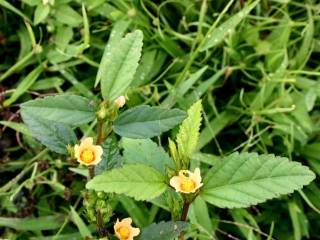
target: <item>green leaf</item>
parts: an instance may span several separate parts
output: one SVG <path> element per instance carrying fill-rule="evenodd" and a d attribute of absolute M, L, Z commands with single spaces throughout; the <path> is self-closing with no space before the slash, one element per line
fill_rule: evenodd
<path fill-rule="evenodd" d="M 0 217 L 0 226 L 14 229 L 24 231 L 33 231 L 52 230 L 57 229 L 61 227 L 65 218 L 63 215 L 57 215 L 53 216 L 44 216 L 36 218 L 14 218 Z"/>
<path fill-rule="evenodd" d="M 87 183 L 86 188 L 89 189 L 120 194 L 124 194 L 137 200 L 150 200 L 158 196 L 164 192 L 167 187 L 164 176 L 159 172 L 153 168 L 143 164 L 129 164 L 124 166 L 121 168 L 117 168 L 97 176 L 89 182 Z"/>
<path fill-rule="evenodd" d="M 57 77 L 52 77 L 48 78 L 40 79 L 33 84 L 32 85 L 30 88 L 30 90 L 37 91 L 45 90 L 60 87 L 64 82 L 65 81 L 61 78 Z"/>
<path fill-rule="evenodd" d="M 59 50 L 64 51 L 67 47 L 69 43 L 72 39 L 73 38 L 73 34 L 72 27 L 67 26 L 63 25 L 64 26 L 57 26 L 57 28 L 56 32 L 54 36 L 54 42 Z"/>
<path fill-rule="evenodd" d="M 15 130 L 16 131 L 29 136 L 33 136 L 32 135 L 30 131 L 25 125 L 26 124 L 20 123 L 19 123 L 11 121 L 0 121 L 0 124 L 8 127 Z"/>
<path fill-rule="evenodd" d="M 103 151 L 102 159 L 100 163 L 95 166 L 95 171 L 96 175 L 101 175 L 104 171 L 109 170 L 121 164 L 122 159 L 120 153 L 117 140 L 113 137 L 108 137 L 103 143 L 102 145 Z"/>
<path fill-rule="evenodd" d="M 69 125 L 74 126 L 86 123 L 92 121 L 95 117 L 95 111 L 93 104 L 86 98 L 74 95 L 58 95 L 56 96 L 51 96 L 40 99 L 29 101 L 21 105 L 21 109 L 27 111 L 37 117 L 43 118 L 45 120 L 54 121 L 64 123 Z"/>
<path fill-rule="evenodd" d="M 169 167 L 172 169 L 174 169 L 173 161 L 164 150 L 163 148 L 159 146 L 150 139 L 135 139 L 123 138 L 123 144 L 124 152 L 123 154 L 124 158 L 124 162 L 129 164 L 140 163 L 148 165 L 156 169 L 165 175 L 166 173 L 166 168 Z"/>
<path fill-rule="evenodd" d="M 239 117 L 239 115 L 234 112 L 225 110 L 227 111 L 222 112 L 210 121 L 205 128 L 201 131 L 198 144 L 197 149 L 201 149 L 202 148 L 207 144 L 216 136 L 227 126 L 236 121 Z"/>
<path fill-rule="evenodd" d="M 72 27 L 78 27 L 82 22 L 82 16 L 76 11 L 68 5 L 64 4 L 61 4 L 56 8 L 55 15 L 56 20 L 61 23 L 65 24 Z"/>
<path fill-rule="evenodd" d="M 37 5 L 34 15 L 34 24 L 36 25 L 40 23 L 44 20 L 45 20 L 47 16 L 48 16 L 50 11 L 50 7 L 49 4 L 40 4 L 38 5 Z"/>
<path fill-rule="evenodd" d="M 75 134 L 71 128 L 65 124 L 47 120 L 35 115 L 34 112 L 30 112 L 24 109 L 22 109 L 21 113 L 23 120 L 31 131 L 33 137 L 34 137 L 51 150 L 58 153 L 63 154 L 67 154 L 67 148 L 66 148 L 68 144 L 73 145 L 77 142 L 77 138 L 76 138 Z"/>
<path fill-rule="evenodd" d="M 208 233 L 210 233 L 214 232 L 214 230 L 211 218 L 210 217 L 209 210 L 207 204 L 201 197 L 197 197 L 194 201 L 190 207 L 189 216 L 190 220 L 192 224 L 198 224 L 204 228 Z"/>
<path fill-rule="evenodd" d="M 201 113 L 202 107 L 201 100 L 199 100 L 190 107 L 187 113 L 188 113 L 188 117 L 183 121 L 180 127 L 178 132 L 176 141 L 177 141 L 179 155 L 185 163 L 191 157 L 193 153 L 196 148 L 198 141 L 201 122 L 202 116 L 201 118 Z"/>
<path fill-rule="evenodd" d="M 188 229 L 190 225 L 186 222 L 180 221 L 171 221 L 167 222 L 154 223 L 143 229 L 143 230 L 140 237 L 139 236 L 139 240 L 171 240 L 179 236 L 181 232 L 182 232 Z"/>
<path fill-rule="evenodd" d="M 151 78 L 150 77 L 152 71 L 154 67 L 154 65 L 158 64 L 158 62 L 155 62 L 157 54 L 157 51 L 155 50 L 150 50 L 152 51 L 147 51 L 142 55 L 140 63 L 137 69 L 133 80 L 131 84 L 131 86 L 140 86 L 147 82 L 145 81 L 150 81 Z"/>
<path fill-rule="evenodd" d="M 146 105 L 142 105 L 125 111 L 119 115 L 114 124 L 114 131 L 119 135 L 124 137 L 133 138 L 149 138 L 160 135 L 162 133 L 171 129 L 178 124 L 184 119 L 186 115 L 184 111 L 177 109 L 171 109 L 171 110 L 158 107 L 151 107 Z"/>
<path fill-rule="evenodd" d="M 108 59 L 111 53 L 111 51 L 114 47 L 119 42 L 123 36 L 124 32 L 126 31 L 130 24 L 130 22 L 129 21 L 119 20 L 121 21 L 116 21 L 111 31 L 109 39 L 107 44 L 105 47 L 101 61 L 98 70 L 96 77 L 95 83 L 94 87 L 95 86 L 96 88 L 101 79 L 104 72 L 107 68 L 106 64 L 108 64 Z"/>
<path fill-rule="evenodd" d="M 223 160 L 218 162 L 207 174 L 204 179 L 204 185 L 201 191 L 201 196 L 205 201 L 222 208 L 246 207 L 263 202 L 269 199 L 277 197 L 282 194 L 286 194 L 291 193 L 295 190 L 300 189 L 311 182 L 315 178 L 315 174 L 306 167 L 297 162 L 289 162 L 287 158 L 279 157 L 272 155 L 259 155 L 255 153 L 233 153 Z"/>
<path fill-rule="evenodd" d="M 308 22 L 305 28 L 302 32 L 303 36 L 303 40 L 299 50 L 294 58 L 294 68 L 297 69 L 302 69 L 308 61 L 313 49 L 314 31 L 314 22 L 312 12 L 310 8 L 309 7 L 307 8 L 308 14 Z"/>
<path fill-rule="evenodd" d="M 201 46 L 201 51 L 204 51 L 217 45 L 222 41 L 225 40 L 226 36 L 230 33 L 234 31 L 237 26 L 250 12 L 258 3 L 260 1 L 258 0 L 243 8 L 243 9 L 233 16 L 229 18 L 217 28 L 210 34 L 207 37 L 202 47 Z"/>
<path fill-rule="evenodd" d="M 144 226 L 148 225 L 148 218 L 145 216 L 148 216 L 149 212 L 147 207 L 146 207 L 144 203 L 138 202 L 131 198 L 123 195 L 118 195 L 117 198 L 123 207 L 132 219 L 136 226 L 140 228 Z"/>
<path fill-rule="evenodd" d="M 107 54 L 104 64 L 101 76 L 101 89 L 103 98 L 109 100 L 113 100 L 124 93 L 129 86 L 132 81 L 137 68 L 141 53 L 143 42 L 143 33 L 139 30 L 137 30 L 132 33 L 127 34 L 125 37 L 120 40 L 118 44 L 113 44 L 112 48 L 109 54 Z"/>
<path fill-rule="evenodd" d="M 91 237 L 92 237 L 90 230 L 88 228 L 81 218 L 72 206 L 70 206 L 71 212 L 71 218 L 73 222 L 74 222 L 78 229 L 80 233 L 82 238 Z"/>
<path fill-rule="evenodd" d="M 209 66 L 205 66 L 200 69 L 194 73 L 190 75 L 190 77 L 186 79 L 177 86 L 178 87 L 173 88 L 169 95 L 165 98 L 161 104 L 162 106 L 171 107 L 175 105 L 175 104 L 178 100 L 183 103 L 186 104 L 185 94 L 193 87 L 196 82 L 200 82 L 201 77 L 205 72 Z M 191 105 L 193 102 L 191 104 L 187 106 L 187 107 Z M 196 98 L 199 99 L 199 98 L 200 97 Z"/>
<path fill-rule="evenodd" d="M 40 65 L 32 71 L 20 82 L 19 83 L 16 89 L 10 97 L 10 98 L 4 101 L 4 106 L 9 106 L 13 103 L 23 94 L 32 86 L 42 72 L 43 71 L 43 67 L 44 66 Z"/>

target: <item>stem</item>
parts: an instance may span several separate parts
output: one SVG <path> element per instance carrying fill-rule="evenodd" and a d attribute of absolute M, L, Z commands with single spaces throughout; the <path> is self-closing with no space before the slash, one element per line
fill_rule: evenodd
<path fill-rule="evenodd" d="M 101 238 L 107 236 L 107 232 L 105 228 L 103 226 L 103 220 L 100 209 L 97 209 L 96 211 L 97 227 L 97 231 L 99 235 Z"/>
<path fill-rule="evenodd" d="M 90 179 L 93 179 L 95 175 L 95 167 L 93 166 L 88 166 L 89 174 Z"/>
<path fill-rule="evenodd" d="M 185 221 L 187 217 L 188 212 L 190 204 L 188 201 L 185 201 L 183 207 L 182 214 L 180 219 L 181 221 Z"/>
<path fill-rule="evenodd" d="M 186 221 L 187 215 L 189 210 L 190 204 L 186 199 L 184 202 L 184 203 L 181 216 L 180 219 L 182 221 Z M 184 234 L 182 231 L 179 237 L 179 240 L 184 240 Z"/>
<path fill-rule="evenodd" d="M 101 144 L 103 141 L 105 137 L 105 136 L 103 132 L 103 124 L 104 126 L 103 122 L 99 121 L 98 120 L 97 127 L 97 134 L 98 132 L 96 143 L 97 145 L 101 145 Z"/>
<path fill-rule="evenodd" d="M 26 55 L 16 63 L 4 73 L 2 75 L 0 78 L 0 82 L 2 81 L 11 75 L 15 72 L 21 67 L 28 61 L 31 59 L 34 54 L 34 51 L 32 51 Z"/>
<path fill-rule="evenodd" d="M 101 145 L 105 138 L 105 134 L 103 132 L 103 127 L 104 123 L 100 121 L 98 121 L 97 126 L 97 138 L 96 143 L 97 145 Z M 88 167 L 90 179 L 93 179 L 95 175 L 95 166 L 90 166 Z"/>
<path fill-rule="evenodd" d="M 107 236 L 107 231 L 104 227 L 103 224 L 104 226 L 102 215 L 100 209 L 96 209 L 97 230 L 98 233 L 101 238 Z M 103 122 L 98 120 L 97 127 L 97 138 L 96 143 L 97 145 L 101 145 L 105 138 L 105 135 L 103 131 L 104 125 L 104 123 Z M 90 178 L 92 179 L 95 175 L 95 168 L 94 166 L 90 166 L 89 169 Z"/>

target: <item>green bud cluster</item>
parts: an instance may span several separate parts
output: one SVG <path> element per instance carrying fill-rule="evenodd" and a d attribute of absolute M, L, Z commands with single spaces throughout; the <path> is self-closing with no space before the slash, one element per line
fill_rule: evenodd
<path fill-rule="evenodd" d="M 86 210 L 86 214 L 89 222 L 96 223 L 97 221 L 97 212 L 99 211 L 102 217 L 103 223 L 105 224 L 109 222 L 111 217 L 113 213 L 113 211 L 112 207 L 110 203 L 112 198 L 113 198 L 113 194 L 101 192 L 92 191 L 88 191 L 84 193 L 84 199 L 83 204 Z"/>

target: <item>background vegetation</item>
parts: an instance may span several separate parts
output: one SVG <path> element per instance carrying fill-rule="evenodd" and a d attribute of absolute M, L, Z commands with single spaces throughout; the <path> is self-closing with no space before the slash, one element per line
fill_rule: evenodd
<path fill-rule="evenodd" d="M 218 0 L 213 1 L 175 0 L 160 1 L 142 0 L 46 0 L 0 0 L 0 98 L 1 108 L 0 173 L 0 238 L 16 239 L 81 239 L 81 223 L 88 224 L 81 201 L 86 178 L 76 169 L 77 163 L 50 152 L 32 138 L 28 129 L 21 122 L 19 114 L 19 104 L 36 97 L 66 92 L 94 98 L 100 93 L 94 86 L 99 63 L 112 29 L 114 34 L 140 29 L 144 34 L 143 56 L 128 96 L 127 107 L 144 103 L 164 107 L 178 107 L 185 110 L 199 98 L 203 98 L 204 118 L 197 152 L 193 158 L 193 164 L 211 165 L 221 157 L 235 151 L 255 151 L 261 153 L 273 153 L 307 165 L 318 175 L 320 171 L 320 116 L 319 107 L 320 87 L 319 83 L 320 29 L 320 5 L 317 0 L 261 0 L 252 5 L 251 11 L 241 11 L 248 4 L 243 1 L 232 1 Z M 302 191 L 246 209 L 224 210 L 201 204 L 194 205 L 190 211 L 189 218 L 193 225 L 186 235 L 194 239 L 320 239 L 320 190 L 316 180 Z M 113 204 L 116 214 L 113 218 L 131 216 L 137 226 L 141 227 L 170 218 L 170 213 L 159 207 L 120 196 Z M 177 129 L 155 140 L 166 147 L 168 136 L 176 135 Z M 79 134 L 89 133 L 94 126 L 83 125 Z M 90 225 L 89 229 L 94 231 L 95 227 Z"/>

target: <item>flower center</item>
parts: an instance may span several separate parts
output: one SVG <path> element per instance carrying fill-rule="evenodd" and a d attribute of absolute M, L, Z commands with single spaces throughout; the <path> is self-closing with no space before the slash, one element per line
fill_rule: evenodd
<path fill-rule="evenodd" d="M 120 235 L 121 239 L 128 239 L 130 235 L 130 231 L 128 227 L 120 227 L 118 231 L 119 235 Z"/>
<path fill-rule="evenodd" d="M 80 156 L 82 161 L 86 163 L 90 163 L 94 161 L 94 153 L 93 151 L 89 149 L 86 149 L 82 151 L 81 156 Z"/>
<path fill-rule="evenodd" d="M 194 181 L 190 180 L 192 179 L 186 178 L 184 179 L 183 179 L 180 186 L 182 190 L 186 192 L 190 192 L 194 190 L 196 186 L 195 185 Z"/>

